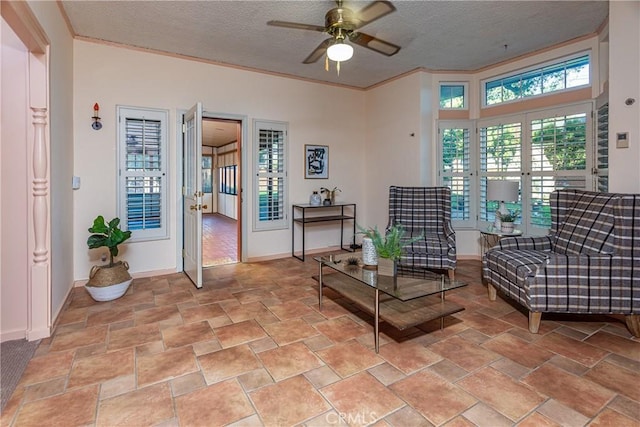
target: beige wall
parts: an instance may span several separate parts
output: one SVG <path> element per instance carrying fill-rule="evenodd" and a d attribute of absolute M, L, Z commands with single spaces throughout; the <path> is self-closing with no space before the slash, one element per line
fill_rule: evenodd
<path fill-rule="evenodd" d="M 609 5 L 610 14 L 609 51 L 609 141 L 610 191 L 640 193 L 640 33 L 640 1 L 631 2 L 611 1 Z M 620 132 L 629 132 L 629 148 L 616 148 L 616 135 Z M 629 98 L 635 99 L 634 105 L 626 105 L 625 100 Z"/>
<path fill-rule="evenodd" d="M 0 341 L 23 338 L 28 325 L 27 308 L 28 261 L 29 257 L 27 243 L 28 194 L 27 145 L 27 86 L 28 50 L 6 22 L 2 18 L 1 27 L 1 96 L 0 175 L 0 235 L 2 236 L 0 250 Z"/>
<path fill-rule="evenodd" d="M 247 162 L 244 177 L 252 177 L 253 119 L 289 122 L 289 203 L 306 203 L 312 191 L 324 187 L 339 186 L 342 190 L 337 200 L 362 203 L 364 131 L 364 92 L 306 82 L 106 45 L 76 40 L 74 44 L 74 139 L 75 143 L 74 162 L 75 174 L 82 178 L 82 188 L 74 193 L 74 274 L 77 281 L 87 278 L 91 265 L 99 263 L 99 253 L 90 254 L 86 247 L 87 229 L 96 215 L 116 216 L 116 133 L 115 112 L 117 104 L 132 106 L 168 109 L 170 113 L 170 168 L 169 239 L 125 244 L 121 256 L 128 261 L 134 273 L 177 268 L 179 243 L 177 189 L 180 178 L 177 174 L 179 164 L 176 133 L 177 111 L 187 109 L 198 101 L 202 102 L 206 112 L 238 115 L 247 117 L 247 138 L 244 145 Z M 290 229 L 256 232 L 251 231 L 253 182 L 248 178 L 244 186 L 248 259 L 290 254 L 291 237 Z M 329 180 L 305 180 L 303 173 L 303 144 L 324 144 L 330 147 Z M 313 228 L 307 235 L 309 249 L 320 248 L 337 244 L 340 237 L 334 226 L 327 225 Z M 103 128 L 99 131 L 91 130 L 90 122 L 94 102 L 100 103 Z"/>

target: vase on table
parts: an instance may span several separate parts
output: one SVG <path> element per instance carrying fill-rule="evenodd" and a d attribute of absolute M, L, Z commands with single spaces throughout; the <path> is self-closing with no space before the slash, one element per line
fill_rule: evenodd
<path fill-rule="evenodd" d="M 365 266 L 373 266 L 378 264 L 378 255 L 375 247 L 371 238 L 364 237 L 362 241 L 362 261 Z"/>

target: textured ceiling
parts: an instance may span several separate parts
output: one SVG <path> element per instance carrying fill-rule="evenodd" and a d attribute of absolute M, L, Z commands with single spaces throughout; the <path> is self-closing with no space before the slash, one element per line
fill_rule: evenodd
<path fill-rule="evenodd" d="M 419 68 L 434 70 L 474 70 L 595 32 L 607 18 L 609 1 L 393 1 L 397 11 L 363 27 L 360 31 L 401 46 L 401 51 L 391 58 L 356 45 L 353 59 L 342 63 L 339 77 L 333 65 L 330 72 L 324 71 L 324 59 L 307 65 L 301 63 L 327 36 L 319 32 L 266 26 L 269 20 L 291 21 L 324 26 L 324 14 L 336 5 L 334 1 L 65 1 L 61 2 L 76 35 L 96 39 L 205 59 L 212 61 L 360 88 L 365 88 Z M 345 6 L 357 12 L 370 2 L 345 1 Z"/>

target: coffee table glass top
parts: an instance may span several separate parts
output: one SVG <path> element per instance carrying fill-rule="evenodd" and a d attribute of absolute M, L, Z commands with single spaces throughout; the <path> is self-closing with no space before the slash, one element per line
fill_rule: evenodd
<path fill-rule="evenodd" d="M 313 257 L 316 261 L 340 273 L 347 275 L 364 284 L 381 291 L 400 300 L 405 301 L 439 293 L 466 286 L 463 282 L 451 281 L 447 276 L 424 269 L 416 270 L 410 270 L 398 265 L 398 274 L 395 278 L 391 276 L 380 275 L 375 268 L 363 267 L 360 251 L 355 253 L 328 255 Z M 351 265 L 347 260 L 354 259 L 358 261 L 358 265 Z"/>

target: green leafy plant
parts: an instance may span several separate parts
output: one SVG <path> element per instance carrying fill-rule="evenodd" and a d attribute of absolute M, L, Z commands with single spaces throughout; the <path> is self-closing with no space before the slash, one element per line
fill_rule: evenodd
<path fill-rule="evenodd" d="M 499 213 L 500 219 L 503 222 L 515 222 L 519 214 L 519 210 L 515 210 L 507 213 Z"/>
<path fill-rule="evenodd" d="M 403 247 L 411 244 L 423 238 L 423 232 L 418 236 L 408 239 L 404 237 L 406 233 L 403 226 L 399 224 L 395 224 L 387 230 L 387 231 L 384 235 L 379 231 L 377 227 L 365 229 L 359 226 L 360 233 L 371 239 L 376 249 L 378 256 L 382 258 L 388 258 L 394 260 L 400 259 Z"/>
<path fill-rule="evenodd" d="M 118 245 L 128 240 L 131 236 L 131 231 L 122 231 L 119 227 L 120 221 L 117 217 L 106 223 L 103 216 L 100 215 L 94 219 L 93 226 L 87 230 L 91 233 L 87 241 L 89 249 L 93 249 L 102 247 L 106 247 L 109 249 L 110 257 L 110 262 L 109 267 L 114 266 L 114 259 L 118 254 Z"/>

